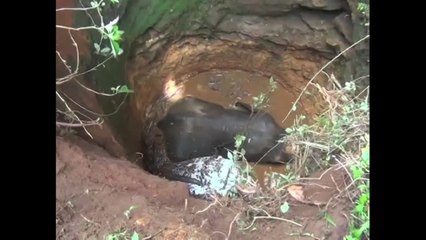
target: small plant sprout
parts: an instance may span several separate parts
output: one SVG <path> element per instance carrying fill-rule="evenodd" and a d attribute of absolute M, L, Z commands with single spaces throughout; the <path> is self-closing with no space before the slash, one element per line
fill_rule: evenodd
<path fill-rule="evenodd" d="M 284 214 L 288 212 L 290 208 L 290 207 L 287 201 L 285 201 L 280 207 L 280 211 Z"/>
<path fill-rule="evenodd" d="M 271 78 L 270 76 L 269 83 L 269 89 L 267 93 L 262 92 L 257 96 L 253 97 L 253 108 L 256 109 L 263 109 L 268 107 L 270 96 L 277 88 L 277 83 L 272 76 Z"/>
<path fill-rule="evenodd" d="M 138 233 L 134 231 L 131 237 L 131 240 L 139 240 L 140 238 L 139 239 L 139 234 Z"/>
<path fill-rule="evenodd" d="M 111 89 L 113 92 L 113 94 L 126 93 L 133 93 L 134 91 L 130 89 L 125 85 L 120 85 L 116 87 L 112 87 Z"/>

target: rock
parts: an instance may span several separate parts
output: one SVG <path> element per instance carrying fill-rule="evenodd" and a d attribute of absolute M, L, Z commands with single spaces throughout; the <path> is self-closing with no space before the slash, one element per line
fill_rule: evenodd
<path fill-rule="evenodd" d="M 351 20 L 351 16 L 347 13 L 340 13 L 333 21 L 333 22 L 338 30 L 344 35 L 347 41 L 352 43 L 353 41 L 353 25 Z"/>
<path fill-rule="evenodd" d="M 285 13 L 289 12 L 293 9 L 302 7 L 307 8 L 314 9 L 331 11 L 336 10 L 343 9 L 345 5 L 345 1 L 339 0 L 289 0 L 285 1 L 281 0 L 229 0 L 225 2 L 225 3 L 232 13 L 244 14 L 247 15 L 270 16 L 274 16 L 281 15 Z"/>
<path fill-rule="evenodd" d="M 281 45 L 290 46 L 301 49 L 315 49 L 320 52 L 333 53 L 334 49 L 330 47 L 329 42 L 333 42 L 333 46 L 339 46 L 341 49 L 344 44 L 341 43 L 346 41 L 341 35 L 330 35 L 329 31 L 336 31 L 333 21 L 336 17 L 337 13 L 319 12 L 315 13 L 306 10 L 296 13 L 290 13 L 284 16 L 276 17 L 243 16 L 241 15 L 227 15 L 218 26 L 217 30 L 227 33 L 239 33 L 244 37 L 250 36 L 256 39 L 263 39 Z M 329 40 L 330 37 L 335 37 L 336 39 Z"/>

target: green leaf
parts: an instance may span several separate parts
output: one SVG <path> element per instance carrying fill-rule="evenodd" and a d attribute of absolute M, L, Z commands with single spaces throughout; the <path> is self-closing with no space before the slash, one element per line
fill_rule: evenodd
<path fill-rule="evenodd" d="M 275 91 L 277 87 L 277 83 L 272 76 L 271 76 L 269 80 L 269 83 L 271 87 L 271 91 L 273 92 Z"/>
<path fill-rule="evenodd" d="M 110 53 L 111 49 L 108 47 L 103 48 L 100 52 L 103 54 L 107 54 Z"/>
<path fill-rule="evenodd" d="M 358 168 L 354 171 L 354 178 L 356 179 L 360 178 L 364 175 L 364 171 L 362 169 Z"/>
<path fill-rule="evenodd" d="M 121 55 L 123 53 L 123 49 L 119 48 L 117 54 L 117 55 Z"/>
<path fill-rule="evenodd" d="M 112 43 L 113 49 L 113 53 L 114 57 L 118 56 L 119 54 L 119 50 L 121 49 L 118 43 L 113 41 L 110 43 Z"/>
<path fill-rule="evenodd" d="M 362 169 L 355 165 L 354 165 L 349 169 L 351 169 L 353 177 L 355 180 L 363 176 L 364 175 L 364 171 Z"/>
<path fill-rule="evenodd" d="M 289 134 L 295 131 L 294 130 L 293 128 L 287 128 L 286 127 L 285 132 Z"/>
<path fill-rule="evenodd" d="M 368 186 L 366 184 L 362 184 L 357 187 L 357 188 L 362 191 L 368 190 Z"/>
<path fill-rule="evenodd" d="M 369 145 L 368 145 L 362 149 L 362 160 L 365 161 L 369 161 Z"/>
<path fill-rule="evenodd" d="M 113 27 L 114 26 L 109 24 L 105 26 L 105 29 L 107 33 L 111 33 L 113 28 Z"/>
<path fill-rule="evenodd" d="M 113 40 L 116 41 L 120 41 L 122 38 L 123 33 L 124 35 L 124 31 L 118 31 L 114 33 L 113 36 Z"/>
<path fill-rule="evenodd" d="M 283 203 L 280 207 L 280 211 L 284 214 L 288 212 L 290 207 L 289 206 L 288 202 L 287 201 Z"/>
<path fill-rule="evenodd" d="M 115 4 L 119 3 L 119 0 L 110 0 L 111 3 Z"/>
<path fill-rule="evenodd" d="M 359 240 L 357 239 L 350 235 L 349 235 L 347 236 L 346 236 L 344 240 Z"/>
<path fill-rule="evenodd" d="M 233 155 L 229 150 L 227 153 L 227 157 L 229 160 L 233 160 Z"/>
<path fill-rule="evenodd" d="M 367 10 L 368 6 L 366 3 L 359 2 L 357 8 L 358 11 L 363 12 L 366 10 Z"/>
<path fill-rule="evenodd" d="M 369 107 L 368 102 L 362 102 L 360 108 L 361 110 L 366 112 L 369 111 Z"/>
<path fill-rule="evenodd" d="M 352 232 L 353 236 L 357 239 L 361 239 L 360 238 L 362 234 L 362 231 L 359 229 L 353 229 Z"/>
<path fill-rule="evenodd" d="M 243 142 L 244 140 L 245 142 L 246 137 L 242 135 L 239 134 L 235 136 L 235 144 L 236 148 L 242 147 L 241 146 Z"/>
<path fill-rule="evenodd" d="M 363 193 L 360 197 L 358 203 L 359 201 L 359 204 L 365 205 L 369 199 L 368 193 Z"/>
<path fill-rule="evenodd" d="M 134 91 L 129 89 L 126 85 L 121 86 L 118 90 L 118 93 L 133 93 Z"/>
<path fill-rule="evenodd" d="M 354 82 L 345 82 L 345 87 L 343 88 L 347 91 L 351 92 L 356 90 L 356 86 Z"/>
<path fill-rule="evenodd" d="M 138 232 L 137 234 L 134 230 L 132 237 L 131 235 L 131 240 L 139 240 L 139 237 Z"/>
<path fill-rule="evenodd" d="M 364 222 L 360 228 L 360 231 L 363 232 L 369 229 L 370 227 L 370 223 L 368 219 L 366 222 Z"/>
<path fill-rule="evenodd" d="M 113 27 L 113 31 L 112 29 L 113 33 L 112 40 L 117 41 L 121 40 L 122 34 L 123 36 L 124 31 L 119 30 L 119 29 L 117 25 L 114 25 Z"/>
<path fill-rule="evenodd" d="M 118 28 L 117 26 L 117 31 L 114 32 L 114 41 L 119 41 L 121 40 L 124 33 L 124 31 L 118 30 Z"/>
<path fill-rule="evenodd" d="M 302 125 L 297 128 L 297 132 L 302 133 L 306 130 L 307 126 L 308 125 L 304 124 Z"/>
<path fill-rule="evenodd" d="M 113 26 L 117 24 L 119 19 L 119 17 L 116 18 L 106 25 L 105 28 L 109 34 L 110 33 L 113 31 Z"/>
<path fill-rule="evenodd" d="M 94 43 L 94 48 L 96 49 L 96 53 L 99 53 L 100 49 L 100 45 L 96 43 Z"/>
<path fill-rule="evenodd" d="M 292 111 L 296 111 L 297 109 L 296 105 L 293 105 L 292 107 Z"/>
<path fill-rule="evenodd" d="M 359 204 L 354 208 L 354 212 L 358 213 L 362 213 L 364 210 L 364 205 L 360 204 Z"/>

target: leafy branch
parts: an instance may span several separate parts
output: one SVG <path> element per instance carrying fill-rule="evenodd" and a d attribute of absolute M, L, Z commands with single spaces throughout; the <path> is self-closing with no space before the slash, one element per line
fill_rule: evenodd
<path fill-rule="evenodd" d="M 114 96 L 118 94 L 124 93 L 128 94 L 134 92 L 126 86 L 117 86 L 111 88 L 112 93 L 102 93 L 88 87 L 77 80 L 77 78 L 88 73 L 96 70 L 112 58 L 116 58 L 124 52 L 120 45 L 124 31 L 120 30 L 117 24 L 119 20 L 119 16 L 108 23 L 104 23 L 102 11 L 106 4 L 104 0 L 95 0 L 90 2 L 90 7 L 70 8 L 60 8 L 56 9 L 56 12 L 67 11 L 84 11 L 92 22 L 92 25 L 79 27 L 56 25 L 56 29 L 64 29 L 68 30 L 69 37 L 75 50 L 75 65 L 73 68 L 58 50 L 56 52 L 57 56 L 68 71 L 67 75 L 56 79 L 56 84 L 57 86 L 74 80 L 79 86 L 88 91 L 98 95 L 107 96 Z M 95 54 L 105 57 L 103 61 L 95 66 L 85 71 L 81 71 L 80 54 L 79 47 L 72 33 L 76 31 L 84 31 L 87 30 L 95 30 L 99 33 L 100 37 L 99 41 L 94 43 Z M 56 90 L 56 94 L 59 100 L 64 104 L 66 111 L 62 111 L 57 108 L 57 114 L 65 116 L 68 122 L 57 121 L 56 123 L 58 127 L 83 127 L 86 133 L 91 137 L 92 137 L 85 127 L 88 126 L 99 125 L 104 122 L 98 117 L 98 119 L 86 121 L 80 119 L 76 113 L 76 110 L 71 109 L 60 90 Z M 101 21 L 97 24 L 95 23 L 94 18 L 91 14 L 92 11 L 96 12 L 97 16 Z M 120 0 L 108 0 L 112 4 L 118 4 Z M 81 108 L 86 110 L 87 109 L 77 104 Z"/>

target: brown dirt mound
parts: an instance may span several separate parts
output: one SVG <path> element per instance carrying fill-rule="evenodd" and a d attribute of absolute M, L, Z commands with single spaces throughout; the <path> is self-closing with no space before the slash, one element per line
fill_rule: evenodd
<path fill-rule="evenodd" d="M 185 183 L 173 182 L 149 174 L 135 165 L 126 160 L 112 157 L 106 151 L 79 138 L 73 137 L 57 137 L 56 142 L 57 151 L 56 160 L 56 227 L 57 239 L 104 239 L 108 234 L 121 229 L 126 229 L 130 232 L 137 231 L 143 237 L 152 237 L 147 239 L 304 239 L 342 239 L 346 232 L 345 203 L 328 204 L 328 213 L 335 223 L 335 226 L 329 223 L 320 215 L 321 207 L 296 202 L 292 203 L 287 217 L 304 225 L 299 227 L 283 221 L 267 219 L 260 219 L 255 222 L 255 230 L 247 231 L 239 231 L 239 220 L 231 224 L 238 213 L 236 206 L 246 204 L 241 200 L 228 202 L 215 205 L 200 213 L 211 203 L 189 197 Z M 337 194 L 343 180 L 342 171 L 328 171 L 321 179 L 312 181 L 312 185 L 306 187 L 305 194 L 311 200 L 326 202 Z M 131 212 L 129 219 L 123 213 L 132 206 L 138 207 Z M 229 229 L 232 224 L 231 232 L 227 238 Z"/>

